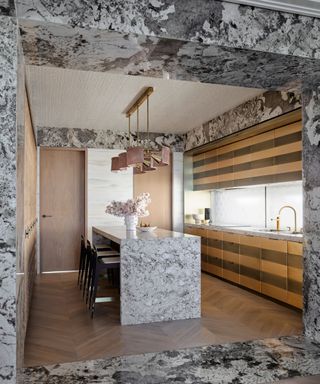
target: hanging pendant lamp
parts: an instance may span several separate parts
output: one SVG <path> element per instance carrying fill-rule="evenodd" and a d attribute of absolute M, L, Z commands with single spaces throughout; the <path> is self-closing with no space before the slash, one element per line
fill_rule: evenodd
<path fill-rule="evenodd" d="M 136 146 L 130 146 L 127 150 L 127 164 L 128 166 L 132 166 L 134 167 L 140 164 L 143 164 L 144 158 L 144 150 L 142 147 Z M 139 105 L 137 108 L 137 144 L 139 144 Z M 130 126 L 130 115 L 129 118 L 129 135 L 131 135 Z"/>
<path fill-rule="evenodd" d="M 160 150 L 151 149 L 150 132 L 150 124 L 149 97 L 153 91 L 153 87 L 148 87 L 143 92 L 125 112 L 128 119 L 129 133 L 129 144 L 126 152 L 120 153 L 119 156 L 112 158 L 111 167 L 111 172 L 118 172 L 127 169 L 127 167 L 133 167 L 133 174 L 143 174 L 147 172 L 156 170 L 159 167 L 170 165 L 170 148 L 162 145 Z M 146 100 L 147 102 L 147 143 L 144 147 L 140 145 L 139 108 Z M 136 112 L 137 119 L 137 140 L 136 145 L 131 145 L 131 123 L 130 116 Z"/>
<path fill-rule="evenodd" d="M 120 171 L 119 162 L 119 158 L 118 156 L 116 157 L 112 157 L 111 162 L 111 172 L 115 172 L 116 173 Z"/>

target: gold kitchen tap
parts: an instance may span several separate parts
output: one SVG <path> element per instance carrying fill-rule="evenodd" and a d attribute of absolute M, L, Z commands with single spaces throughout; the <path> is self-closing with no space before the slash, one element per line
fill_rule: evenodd
<path fill-rule="evenodd" d="M 293 210 L 294 214 L 294 232 L 297 232 L 297 214 L 295 208 L 291 206 L 287 205 L 286 205 L 282 207 L 281 207 L 279 211 L 278 215 L 276 219 L 277 229 L 279 232 L 280 228 L 280 216 L 283 209 L 288 208 Z"/>

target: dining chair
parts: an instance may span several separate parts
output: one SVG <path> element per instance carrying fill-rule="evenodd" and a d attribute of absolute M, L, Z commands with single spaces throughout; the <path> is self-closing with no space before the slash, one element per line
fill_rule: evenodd
<path fill-rule="evenodd" d="M 78 282 L 77 283 L 80 288 L 81 290 L 82 288 L 82 286 L 84 274 L 85 265 L 86 257 L 86 251 L 85 240 L 83 235 L 81 235 L 80 255 L 79 266 L 78 278 Z"/>
<path fill-rule="evenodd" d="M 86 303 L 90 305 L 89 300 L 90 293 L 92 289 L 92 284 L 91 286 L 94 263 L 94 259 L 92 253 L 92 248 L 91 244 L 89 240 L 87 240 L 87 247 L 86 249 L 87 259 L 85 277 L 85 283 L 84 288 L 83 297 L 85 297 Z M 115 257 L 119 257 L 120 253 L 116 250 L 111 249 L 97 252 L 96 248 L 94 246 L 96 254 L 98 259 L 104 258 Z M 108 279 L 111 280 L 112 285 L 114 285 L 114 276 L 113 271 L 110 267 L 107 271 Z"/>
<path fill-rule="evenodd" d="M 107 273 L 111 270 L 120 269 L 120 256 L 111 256 L 109 255 L 105 257 L 99 257 L 97 251 L 95 247 L 88 247 L 88 252 L 90 256 L 91 262 L 90 284 L 90 288 L 88 290 L 88 296 L 89 308 L 92 318 L 94 314 L 98 288 L 101 277 L 101 275 L 105 275 Z M 100 301 L 103 299 L 110 299 L 108 298 L 103 298 L 99 297 Z"/>

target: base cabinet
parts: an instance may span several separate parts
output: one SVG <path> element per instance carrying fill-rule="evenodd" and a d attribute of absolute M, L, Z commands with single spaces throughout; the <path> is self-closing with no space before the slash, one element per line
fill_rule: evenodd
<path fill-rule="evenodd" d="M 186 225 L 185 232 L 191 234 L 201 236 L 202 260 L 202 270 L 278 300 L 298 308 L 302 309 L 302 288 L 303 266 L 303 248 L 301 243 L 289 241 L 270 239 L 259 236 L 247 235 L 241 235 L 227 232 L 195 227 Z"/>

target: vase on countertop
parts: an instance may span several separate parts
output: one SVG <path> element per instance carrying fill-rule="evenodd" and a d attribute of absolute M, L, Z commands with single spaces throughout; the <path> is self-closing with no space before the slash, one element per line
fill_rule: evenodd
<path fill-rule="evenodd" d="M 138 224 L 138 216 L 136 215 L 126 215 L 124 218 L 124 220 L 127 232 L 128 231 L 135 231 Z"/>

